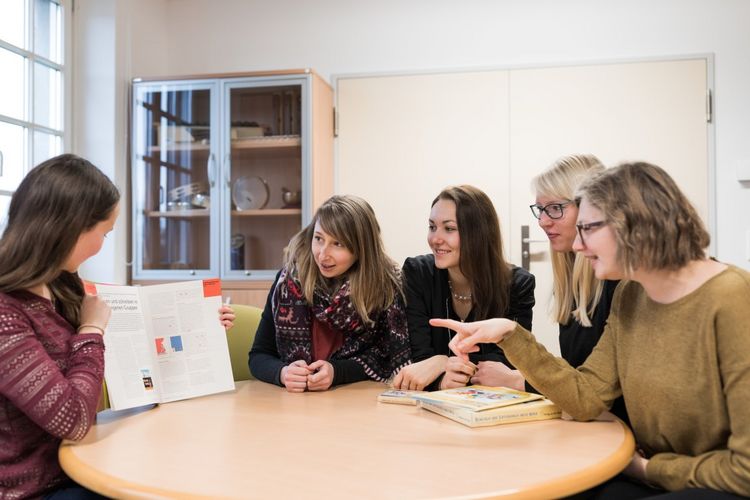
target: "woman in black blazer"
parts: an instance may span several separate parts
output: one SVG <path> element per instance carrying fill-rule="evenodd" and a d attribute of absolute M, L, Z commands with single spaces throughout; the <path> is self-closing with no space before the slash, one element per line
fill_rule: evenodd
<path fill-rule="evenodd" d="M 523 378 L 508 362 L 500 349 L 495 344 L 485 344 L 466 362 L 452 355 L 447 345 L 455 333 L 445 328 L 430 327 L 429 318 L 448 318 L 463 321 L 473 321 L 495 317 L 507 317 L 531 329 L 535 282 L 532 274 L 505 261 L 497 213 L 489 197 L 476 187 L 464 185 L 446 188 L 433 200 L 429 223 L 428 242 L 433 254 L 407 258 L 403 267 L 409 332 L 413 363 L 400 371 L 392 381 L 395 388 L 417 390 L 437 390 L 473 384 L 492 385 L 510 385 L 507 380 L 518 378 L 523 389 Z"/>

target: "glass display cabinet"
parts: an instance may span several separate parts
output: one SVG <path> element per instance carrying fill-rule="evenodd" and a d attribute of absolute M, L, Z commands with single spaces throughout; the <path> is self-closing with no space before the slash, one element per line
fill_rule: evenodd
<path fill-rule="evenodd" d="M 266 73 L 219 75 L 189 79 L 135 80 L 133 84 L 131 153 L 133 282 L 140 283 L 220 277 L 225 291 L 237 303 L 263 305 L 270 282 L 282 263 L 284 249 L 292 235 L 308 223 L 318 205 L 333 193 L 333 100 L 331 87 L 309 69 Z"/>

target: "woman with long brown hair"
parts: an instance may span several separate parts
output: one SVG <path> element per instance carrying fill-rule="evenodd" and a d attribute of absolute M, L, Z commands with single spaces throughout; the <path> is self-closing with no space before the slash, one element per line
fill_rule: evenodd
<path fill-rule="evenodd" d="M 57 460 L 57 450 L 62 439 L 80 440 L 86 434 L 93 422 L 102 386 L 104 361 L 102 336 L 110 315 L 110 308 L 98 297 L 85 294 L 77 270 L 82 263 L 99 251 L 107 234 L 112 230 L 119 211 L 119 192 L 112 182 L 90 162 L 73 155 L 62 155 L 44 162 L 30 171 L 13 195 L 9 208 L 7 225 L 0 243 L 0 408 L 0 447 L 3 451 L 0 470 L 0 498 L 21 498 L 47 495 L 70 485 Z"/>
<path fill-rule="evenodd" d="M 401 286 L 401 276 L 397 265 L 386 255 L 381 239 L 379 226 L 371 206 L 362 198 L 347 195 L 331 197 L 320 206 L 309 225 L 292 238 L 286 253 L 285 265 L 276 278 L 268 297 L 249 357 L 250 370 L 257 379 L 285 387 L 289 392 L 322 391 L 336 385 L 372 379 L 385 382 L 397 370 L 409 362 L 409 346 Z"/>
<path fill-rule="evenodd" d="M 503 374 L 513 371 L 502 352 L 493 344 L 483 345 L 480 351 L 467 360 L 452 356 L 448 346 L 454 332 L 447 328 L 430 327 L 429 318 L 441 317 L 465 321 L 473 321 L 494 317 L 509 317 L 531 329 L 535 278 L 525 270 L 511 265 L 504 258 L 502 238 L 497 214 L 489 197 L 475 186 L 463 185 L 444 189 L 432 202 L 427 240 L 433 253 L 406 259 L 403 269 L 407 302 L 407 313 L 413 363 L 400 371 L 392 383 L 397 388 L 414 390 L 451 388 L 470 384 L 493 385 L 498 373 Z"/>
<path fill-rule="evenodd" d="M 81 264 L 99 252 L 108 233 L 112 231 L 120 210 L 118 189 L 98 168 L 83 158 L 70 154 L 65 154 L 47 160 L 30 171 L 20 184 L 10 203 L 6 228 L 0 241 L 0 409 L 0 498 L 101 498 L 71 481 L 60 468 L 56 454 L 62 439 L 81 440 L 91 427 L 99 401 L 104 373 L 104 332 L 110 318 L 110 308 L 99 297 L 86 294 L 78 270 Z M 230 307 L 224 306 L 219 310 L 221 323 L 227 328 L 231 327 L 235 316 Z"/>

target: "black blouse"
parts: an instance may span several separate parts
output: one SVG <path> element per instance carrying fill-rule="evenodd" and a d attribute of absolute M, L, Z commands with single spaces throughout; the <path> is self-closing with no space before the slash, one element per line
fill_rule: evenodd
<path fill-rule="evenodd" d="M 591 318 L 591 327 L 585 327 L 572 318 L 567 325 L 559 324 L 559 340 L 561 355 L 570 365 L 576 368 L 583 364 L 596 346 L 604 331 L 609 314 L 613 296 L 619 281 L 605 281 L 601 297 Z M 625 422 L 629 422 L 623 398 L 619 397 L 614 403 L 610 411 Z"/>
<path fill-rule="evenodd" d="M 429 319 L 434 318 L 460 319 L 453 309 L 447 270 L 435 268 L 433 254 L 428 254 L 411 258 L 407 258 L 403 266 L 404 288 L 407 304 L 407 316 L 413 362 L 419 362 L 436 355 L 453 355 L 447 346 L 455 333 L 448 329 L 429 325 Z M 509 308 L 503 316 L 516 321 L 526 329 L 531 330 L 533 313 L 535 280 L 533 275 L 524 269 L 513 266 Z M 480 352 L 470 353 L 470 360 L 474 363 L 481 361 L 500 361 L 513 368 L 496 344 L 479 344 Z M 428 391 L 437 387 L 441 377 L 428 386 Z M 474 321 L 474 312 L 471 310 L 465 321 Z"/>

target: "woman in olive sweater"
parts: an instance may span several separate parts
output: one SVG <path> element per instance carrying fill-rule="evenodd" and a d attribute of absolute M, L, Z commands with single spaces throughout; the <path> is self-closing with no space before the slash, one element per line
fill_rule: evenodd
<path fill-rule="evenodd" d="M 628 279 L 617 288 L 605 333 L 585 363 L 576 369 L 545 351 L 527 330 L 508 319 L 501 318 L 468 324 L 439 319 L 430 321 L 433 325 L 453 328 L 459 331 L 450 348 L 464 358 L 480 343 L 497 342 L 530 383 L 577 420 L 593 419 L 621 395 L 625 399 L 638 450 L 621 476 L 600 487 L 600 498 L 622 495 L 628 498 L 640 498 L 670 491 L 680 491 L 668 498 L 729 498 L 750 494 L 750 360 L 750 306 L 750 272 L 709 259 L 704 254 L 710 238 L 694 208 L 665 171 L 653 165 L 638 162 L 609 169 L 582 186 L 575 249 L 591 261 L 598 279 Z"/>

